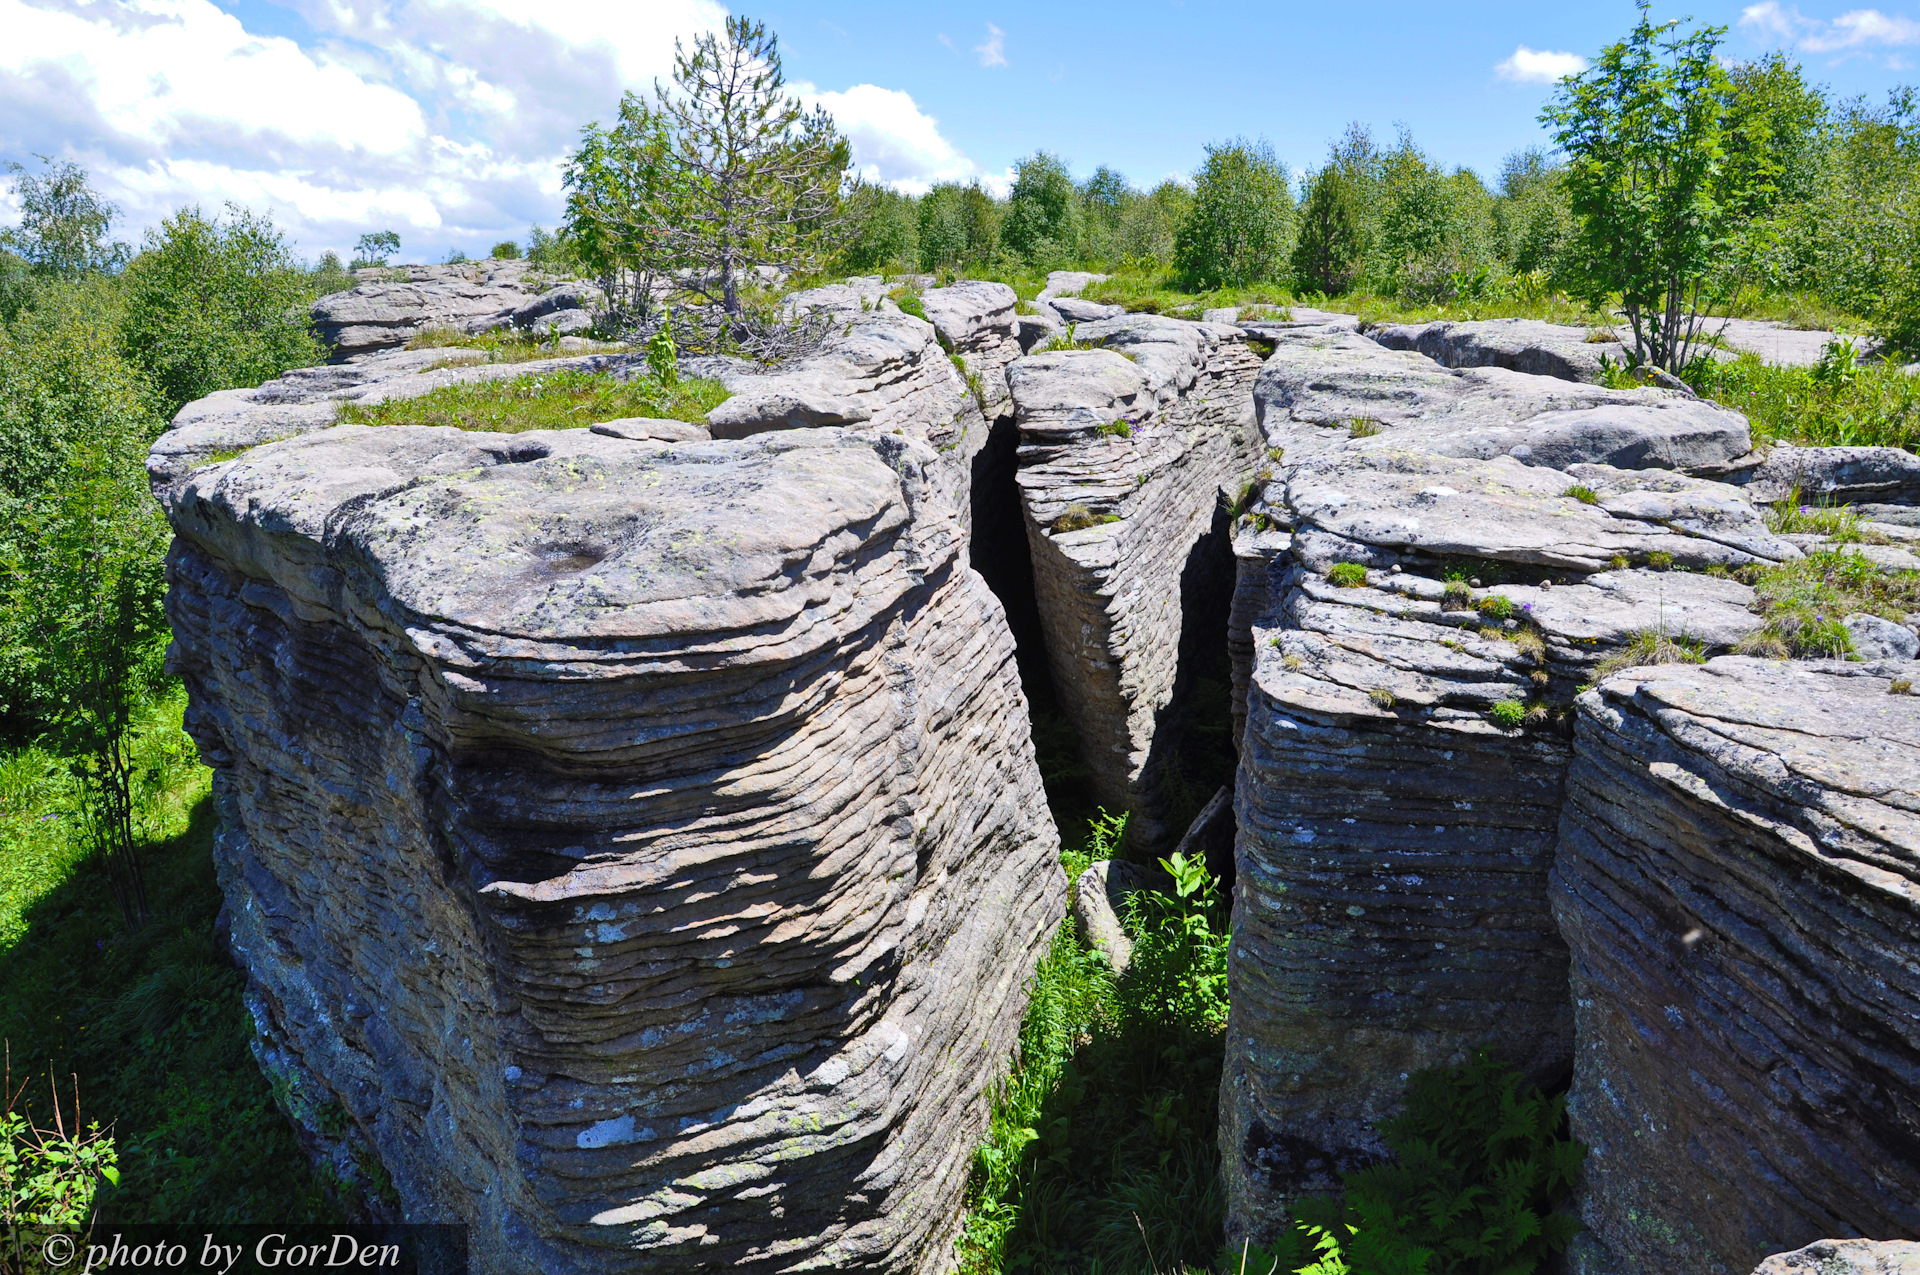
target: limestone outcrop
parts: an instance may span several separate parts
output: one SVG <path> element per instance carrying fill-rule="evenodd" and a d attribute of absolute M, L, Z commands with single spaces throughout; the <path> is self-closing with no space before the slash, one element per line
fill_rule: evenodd
<path fill-rule="evenodd" d="M 1752 500 L 1779 501 L 1797 491 L 1807 504 L 1840 504 L 1911 506 L 1920 505 L 1920 457 L 1895 447 L 1801 447 L 1777 443 L 1748 477 L 1745 485 Z"/>
<path fill-rule="evenodd" d="M 936 455 L 908 436 L 827 428 L 683 443 L 586 429 L 496 436 L 442 428 L 337 426 L 193 469 L 186 447 L 156 453 L 156 486 L 177 534 L 169 562 L 175 663 L 191 694 L 188 725 L 213 769 L 223 825 L 215 854 L 264 1061 L 319 1152 L 379 1160 L 409 1220 L 467 1222 L 477 1271 L 943 1270 L 987 1100 L 1018 1029 L 1025 981 L 1066 901 L 1001 608 L 964 560 L 957 515 L 939 492 Z M 176 433 L 219 428 L 205 406 Z M 320 416 L 324 395 L 290 406 Z"/>
<path fill-rule="evenodd" d="M 1439 321 L 1422 324 L 1383 324 L 1368 329 L 1367 335 L 1386 349 L 1417 352 L 1450 369 L 1496 367 L 1538 376 L 1591 383 L 1600 381 L 1602 356 L 1618 367 L 1626 363 L 1626 347 L 1609 333 L 1590 333 L 1585 329 L 1524 318 L 1474 321 Z"/>
<path fill-rule="evenodd" d="M 538 266 L 523 260 L 490 260 L 486 262 L 362 269 L 354 289 L 322 297 L 310 308 L 315 333 L 341 360 L 403 345 L 422 332 L 438 328 L 473 333 L 514 325 L 556 333 L 582 331 L 591 324 L 590 312 L 605 304 L 596 286 L 575 280 L 558 284 Z"/>
<path fill-rule="evenodd" d="M 1753 1275 L 1920 1275 L 1920 1243 L 1900 1240 L 1883 1241 L 1853 1240 L 1822 1240 L 1792 1252 L 1773 1255 L 1755 1268 Z"/>
<path fill-rule="evenodd" d="M 1221 1141 L 1231 1234 L 1260 1238 L 1276 1229 L 1293 1194 L 1337 1188 L 1339 1175 L 1384 1151 L 1372 1126 L 1397 1105 L 1411 1070 L 1458 1062 L 1485 1045 L 1544 1084 L 1563 1078 L 1574 1056 L 1566 951 L 1549 912 L 1547 890 L 1568 764 L 1567 706 L 1601 661 L 1650 631 L 1685 636 L 1722 651 L 1760 626 L 1748 587 L 1703 569 L 1797 557 L 1730 488 L 1668 471 L 1627 471 L 1589 464 L 1564 473 L 1503 458 L 1476 461 L 1362 443 L 1281 468 L 1235 533 L 1240 576 L 1235 609 L 1236 708 L 1245 723 L 1236 788 L 1237 872 Z"/>
<path fill-rule="evenodd" d="M 1443 455 L 1486 460 L 1506 454 L 1532 465 L 1560 468 L 1577 463 L 1599 463 L 1624 468 L 1666 468 L 1719 479 L 1755 466 L 1748 424 L 1741 414 L 1683 392 L 1661 389 L 1615 390 L 1495 367 L 1446 368 L 1423 354 L 1389 349 L 1346 328 L 1263 325 L 1259 330 L 1277 342 L 1255 385 L 1256 412 L 1267 445 L 1283 448 L 1289 461 L 1324 454 L 1356 438 L 1362 447 L 1419 448 Z"/>
<path fill-rule="evenodd" d="M 1219 641 L 1232 585 L 1226 502 L 1258 463 L 1247 392 L 1260 363 L 1237 328 L 1132 314 L 1082 325 L 1076 335 L 1100 348 L 1035 353 L 1010 364 L 1008 375 L 1020 438 L 1017 475 L 1047 656 L 1056 693 L 1078 739 L 1097 800 L 1110 809 L 1133 811 L 1128 834 L 1141 849 L 1165 854 L 1181 834 L 1166 788 L 1169 764 L 1183 734 L 1182 701 L 1200 644 Z"/>
<path fill-rule="evenodd" d="M 1914 976 L 1920 916 L 1920 700 L 1889 690 L 1920 675 L 1914 663 L 1793 663 L 1722 657 L 1702 667 L 1672 665 L 1619 673 L 1583 695 L 1553 883 L 1553 912 L 1570 949 L 1578 1046 L 1570 1105 L 1573 1133 L 1589 1144 L 1583 1218 L 1622 1271 L 1743 1272 L 1771 1254 L 1832 1235 L 1920 1235 L 1920 983 Z M 1764 1271 L 1856 1269 L 1811 1250 L 1766 1261 Z"/>

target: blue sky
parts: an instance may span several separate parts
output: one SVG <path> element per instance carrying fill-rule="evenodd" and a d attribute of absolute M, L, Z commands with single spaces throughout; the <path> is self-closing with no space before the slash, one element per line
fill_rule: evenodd
<path fill-rule="evenodd" d="M 673 39 L 716 25 L 728 10 L 706 0 L 0 0 L 0 162 L 45 153 L 85 163 L 126 214 L 120 233 L 131 238 L 183 203 L 269 208 L 306 254 L 347 249 L 364 230 L 396 229 L 408 260 L 439 260 L 456 248 L 473 254 L 559 214 L 559 161 L 584 121 L 607 116 L 621 91 L 668 72 Z M 1436 160 L 1493 175 L 1507 152 L 1545 140 L 1536 118 L 1554 77 L 1631 28 L 1636 10 L 1623 0 L 1581 5 L 1228 3 L 1224 0 L 1111 0 L 1102 4 L 882 3 L 871 0 L 781 0 L 747 11 L 780 33 L 789 81 L 839 118 L 868 177 L 914 190 L 947 178 L 1003 183 L 1012 162 L 1040 147 L 1062 154 L 1081 175 L 1106 162 L 1142 185 L 1191 172 L 1206 143 L 1237 135 L 1267 138 L 1293 167 L 1314 163 L 1350 120 L 1368 124 L 1384 141 L 1403 123 Z M 1882 99 L 1893 85 L 1920 82 L 1920 0 L 1879 7 L 1764 1 L 1656 7 L 1656 18 L 1689 16 L 1731 28 L 1723 52 L 1738 60 L 1783 47 L 1840 95 Z M 13 214 L 0 195 L 0 224 Z"/>

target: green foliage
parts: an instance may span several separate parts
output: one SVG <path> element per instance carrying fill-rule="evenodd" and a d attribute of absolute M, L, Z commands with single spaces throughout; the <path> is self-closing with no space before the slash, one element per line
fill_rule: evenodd
<path fill-rule="evenodd" d="M 262 383 L 289 369 L 320 362 L 322 351 L 308 332 L 305 308 L 312 294 L 310 281 L 295 263 L 286 237 L 265 218 L 230 205 L 225 222 L 205 216 L 198 208 L 184 208 L 148 235 L 145 248 L 126 271 L 127 306 L 121 339 L 130 358 L 146 370 L 170 411 L 216 390 Z"/>
<path fill-rule="evenodd" d="M 517 242 L 509 240 L 496 243 L 491 249 L 489 254 L 490 258 L 497 260 L 512 260 L 520 257 L 520 249 Z"/>
<path fill-rule="evenodd" d="M 100 1192 L 97 1224 L 315 1222 L 341 1221 L 339 1211 L 313 1174 L 248 1047 L 253 1033 L 243 998 L 245 981 L 222 954 L 213 927 L 222 902 L 212 860 L 213 816 L 206 772 L 179 726 L 186 696 L 176 690 L 142 708 L 130 746 L 138 777 L 136 822 L 151 893 L 152 921 L 138 931 L 114 934 L 115 905 L 103 874 L 86 854 L 73 787 L 57 780 L 65 768 L 56 757 L 28 755 L 29 769 L 44 765 L 53 773 L 26 792 L 10 792 L 0 816 L 0 879 L 18 861 L 36 865 L 0 892 L 0 1037 L 10 1040 L 17 1077 L 23 1063 L 36 1068 L 25 1114 L 43 1127 L 50 1122 L 48 1079 L 79 1075 L 89 1112 L 112 1124 L 121 1180 Z M 0 776 L 12 769 L 13 758 L 0 757 Z"/>
<path fill-rule="evenodd" d="M 39 275 L 70 282 L 95 274 L 112 273 L 124 266 L 131 252 L 124 243 L 109 243 L 106 237 L 119 210 L 92 189 L 85 169 L 70 162 L 57 162 L 39 155 L 43 170 L 38 176 L 16 161 L 4 166 L 12 174 L 11 193 L 22 209 L 20 225 L 0 233 L 0 246 L 19 256 Z"/>
<path fill-rule="evenodd" d="M 1015 177 L 999 239 L 1006 248 L 1036 267 L 1067 264 L 1077 258 L 1083 220 L 1078 193 L 1064 162 L 1057 156 L 1040 150 L 1015 165 Z"/>
<path fill-rule="evenodd" d="M 1497 253 L 1517 276 L 1537 272 L 1548 277 L 1558 271 L 1574 225 L 1568 201 L 1564 169 L 1552 163 L 1540 148 L 1529 148 L 1511 155 L 1503 162 L 1499 198 L 1491 209 Z"/>
<path fill-rule="evenodd" d="M 950 183 L 936 185 L 919 200 L 916 216 L 918 261 L 924 270 L 954 269 L 967 262 L 981 262 L 991 257 L 998 247 L 1003 211 L 977 182 L 966 185 Z"/>
<path fill-rule="evenodd" d="M 1789 656 L 1839 658 L 1850 654 L 1853 646 L 1842 622 L 1849 615 L 1868 612 L 1900 623 L 1907 613 L 1920 609 L 1920 571 L 1884 572 L 1858 551 L 1842 550 L 1810 552 L 1800 560 L 1770 566 L 1740 568 L 1735 574 L 1756 590 L 1758 610 L 1766 622 L 1762 630 L 1739 645 L 1741 652 L 1785 658 Z"/>
<path fill-rule="evenodd" d="M 672 317 L 670 309 L 666 315 L 666 323 L 646 342 L 645 355 L 651 377 L 661 385 L 670 389 L 679 386 L 679 376 L 677 356 L 672 334 Z"/>
<path fill-rule="evenodd" d="M 353 267 L 386 266 L 388 257 L 399 252 L 401 241 L 398 234 L 390 230 L 362 234 L 356 244 Z"/>
<path fill-rule="evenodd" d="M 25 1270 L 29 1254 L 37 1257 L 40 1247 L 39 1231 L 86 1231 L 91 1224 L 96 1196 L 102 1183 L 113 1185 L 119 1182 L 118 1156 L 113 1138 L 94 1121 L 82 1126 L 76 1079 L 70 1116 L 54 1090 L 51 1123 L 43 1127 L 19 1108 L 26 1081 L 13 1085 L 10 1051 L 0 1083 L 0 1268 Z"/>
<path fill-rule="evenodd" d="M 1293 245 L 1294 213 L 1287 172 L 1268 143 L 1239 139 L 1207 148 L 1205 160 L 1196 176 L 1193 204 L 1174 239 L 1174 262 L 1177 272 L 1197 290 L 1223 286 L 1241 286 L 1284 277 Z"/>
<path fill-rule="evenodd" d="M 1356 176 L 1339 165 L 1331 163 L 1311 177 L 1300 212 L 1298 233 L 1290 264 L 1298 287 L 1330 295 L 1346 292 L 1359 278 L 1369 244 L 1361 194 Z"/>
<path fill-rule="evenodd" d="M 1574 484 L 1563 493 L 1564 497 L 1574 499 L 1584 504 L 1593 505 L 1598 504 L 1599 498 L 1592 488 L 1583 484 Z"/>
<path fill-rule="evenodd" d="M 1341 587 L 1352 587 L 1364 585 L 1367 581 L 1367 572 L 1364 565 L 1351 562 L 1341 562 L 1333 565 L 1327 572 L 1328 582 Z"/>
<path fill-rule="evenodd" d="M 1341 1269 L 1363 1275 L 1530 1275 L 1566 1247 L 1581 1226 L 1571 1213 L 1558 1210 L 1578 1179 L 1586 1149 L 1565 1134 L 1565 1100 L 1529 1090 L 1519 1075 L 1483 1051 L 1463 1067 L 1418 1071 L 1410 1078 L 1404 1110 L 1377 1126 L 1392 1156 L 1386 1162 L 1345 1175 L 1341 1200 L 1302 1200 L 1298 1210 L 1304 1228 L 1288 1261 L 1310 1244 L 1324 1270 Z"/>
<path fill-rule="evenodd" d="M 1592 680 L 1596 683 L 1615 672 L 1628 668 L 1674 663 L 1702 664 L 1707 659 L 1703 641 L 1684 634 L 1677 636 L 1670 635 L 1663 629 L 1648 629 L 1635 632 L 1621 650 L 1606 657 L 1594 669 Z"/>
<path fill-rule="evenodd" d="M 1687 364 L 1709 288 L 1723 268 L 1721 256 L 1733 215 L 1757 196 L 1735 183 L 1759 176 L 1757 167 L 1730 170 L 1724 165 L 1730 80 L 1714 54 L 1724 28 L 1705 27 L 1680 35 L 1677 22 L 1653 26 L 1645 5 L 1629 37 L 1606 48 L 1588 71 L 1563 80 L 1554 101 L 1541 115 L 1569 157 L 1567 182 L 1577 227 L 1570 264 L 1579 291 L 1598 307 L 1616 295 L 1634 330 L 1636 356 L 1675 373 Z"/>
<path fill-rule="evenodd" d="M 673 92 L 656 83 L 653 103 L 626 93 L 612 130 L 589 124 L 564 169 L 569 196 L 567 234 L 597 275 L 623 271 L 629 307 L 644 314 L 646 294 L 639 284 L 678 269 L 677 285 L 723 307 L 730 316 L 745 314 L 742 279 L 761 266 L 803 273 L 817 269 L 838 252 L 847 226 L 841 190 L 851 163 L 850 145 L 822 107 L 809 111 L 787 93 L 777 39 L 763 25 L 738 16 L 728 18 L 722 32 L 695 35 L 690 51 L 676 42 Z"/>
<path fill-rule="evenodd" d="M 1861 525 L 1863 520 L 1851 506 L 1833 504 L 1823 499 L 1807 504 L 1797 483 L 1784 498 L 1767 507 L 1763 514 L 1769 529 L 1777 534 L 1818 534 L 1842 544 L 1863 542 L 1867 536 Z"/>
<path fill-rule="evenodd" d="M 562 229 L 575 259 L 603 288 L 616 315 L 626 321 L 645 321 L 651 313 L 655 283 L 683 263 L 673 241 L 654 232 L 656 221 L 674 215 L 683 202 L 688 174 L 676 156 L 668 118 L 632 92 L 622 95 L 616 123 L 609 129 L 592 122 L 583 129 L 580 145 L 568 158 L 562 177 L 568 200 Z"/>
<path fill-rule="evenodd" d="M 1769 366 L 1751 354 L 1729 361 L 1697 359 L 1685 369 L 1684 378 L 1698 393 L 1747 414 L 1755 444 L 1782 441 L 1808 446 L 1871 445 L 1920 448 L 1920 377 L 1905 374 L 1897 364 L 1877 361 L 1861 365 L 1837 358 L 1818 368 Z"/>
<path fill-rule="evenodd" d="M 917 290 L 910 286 L 903 285 L 890 290 L 888 296 L 902 312 L 925 321 L 930 322 Z"/>
<path fill-rule="evenodd" d="M 545 429 L 583 428 L 602 421 L 641 416 L 704 423 L 707 412 L 729 396 L 719 382 L 685 377 L 668 384 L 651 376 L 622 379 L 566 367 L 505 379 L 449 385 L 416 398 L 389 400 L 372 405 L 346 404 L 340 413 L 340 424 L 453 426 L 461 429 L 506 433 Z"/>
<path fill-rule="evenodd" d="M 847 200 L 847 212 L 850 224 L 846 242 L 840 253 L 839 264 L 848 274 L 909 269 L 919 261 L 918 212 L 912 197 L 882 186 L 861 186 Z"/>
<path fill-rule="evenodd" d="M 1527 715 L 1527 707 L 1524 703 L 1514 700 L 1496 702 L 1489 710 L 1489 715 L 1494 722 L 1506 729 L 1517 729 L 1525 722 Z"/>
<path fill-rule="evenodd" d="M 1181 858 L 1165 860 L 1161 887 L 1130 895 L 1125 921 L 1135 940 L 1133 961 L 1122 978 L 1084 944 L 1070 919 L 1056 936 L 1033 981 L 1012 1075 L 995 1096 L 989 1135 L 977 1158 L 960 1245 L 961 1269 L 966 1272 L 1179 1269 L 1182 1263 L 1202 1261 L 1219 1247 L 1222 1212 L 1215 1145 L 1225 1002 L 1226 905 L 1203 865 Z M 1089 831 L 1092 856 L 1112 854 L 1125 820 L 1102 814 Z M 1076 875 L 1092 858 L 1077 856 L 1064 864 Z"/>

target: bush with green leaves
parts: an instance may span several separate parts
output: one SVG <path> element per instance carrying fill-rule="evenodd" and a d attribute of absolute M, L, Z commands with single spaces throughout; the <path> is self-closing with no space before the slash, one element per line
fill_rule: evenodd
<path fill-rule="evenodd" d="M 920 268 L 930 271 L 952 269 L 967 263 L 982 262 L 992 257 L 999 247 L 1003 210 L 977 182 L 968 184 L 946 183 L 936 185 L 920 198 L 916 211 L 917 252 Z"/>
<path fill-rule="evenodd" d="M 908 269 L 918 263 L 918 211 L 912 197 L 882 186 L 869 185 L 858 188 L 847 201 L 848 229 L 845 246 L 841 250 L 839 265 L 849 273 L 867 273 Z"/>
<path fill-rule="evenodd" d="M 0 246 L 23 258 L 34 271 L 46 277 L 72 282 L 92 275 L 116 273 L 132 255 L 127 244 L 109 241 L 108 234 L 120 210 L 93 190 L 86 169 L 73 163 L 38 156 L 43 170 L 38 175 L 16 162 L 7 163 L 12 194 L 22 211 L 19 225 L 0 232 Z"/>
<path fill-rule="evenodd" d="M 0 1269 L 25 1271 L 38 1264 L 45 1235 L 54 1232 L 87 1232 L 92 1225 L 100 1184 L 117 1185 L 120 1179 L 115 1139 L 95 1121 L 82 1126 L 77 1081 L 69 1117 L 57 1089 L 53 1090 L 52 1116 L 35 1120 L 20 1103 L 27 1081 L 14 1085 L 9 1048 L 5 1069 L 0 1071 Z"/>
<path fill-rule="evenodd" d="M 1364 269 L 1369 242 L 1361 182 L 1352 172 L 1332 162 L 1311 177 L 1300 211 L 1297 238 L 1290 261 L 1296 288 L 1328 295 L 1344 293 L 1356 283 Z"/>
<path fill-rule="evenodd" d="M 269 219 L 230 205 L 225 219 L 207 217 L 199 208 L 184 208 L 148 234 L 144 249 L 127 269 L 122 341 L 129 358 L 146 370 L 170 411 L 216 390 L 259 384 L 288 369 L 320 363 L 324 352 L 308 331 L 306 307 L 312 295 L 311 281 L 294 260 L 289 242 Z"/>
<path fill-rule="evenodd" d="M 1049 152 L 1039 151 L 1014 165 L 1015 174 L 1000 232 L 1000 243 L 1031 265 L 1042 268 L 1070 263 L 1079 257 L 1082 228 L 1082 212 L 1079 194 L 1064 161 Z"/>
<path fill-rule="evenodd" d="M 1285 278 L 1294 238 L 1294 211 L 1288 174 L 1269 143 L 1236 139 L 1206 148 L 1206 158 L 1196 175 L 1193 203 L 1174 240 L 1174 264 L 1178 273 L 1197 291 Z"/>
<path fill-rule="evenodd" d="M 1317 1275 L 1531 1275 L 1558 1256 L 1582 1227 L 1574 1214 L 1561 1208 L 1579 1178 L 1587 1148 L 1566 1134 L 1565 1097 L 1547 1097 L 1483 1050 L 1467 1065 L 1418 1071 L 1410 1077 L 1403 1111 L 1377 1125 L 1391 1158 L 1375 1166 L 1345 1174 L 1341 1197 L 1298 1201 L 1296 1225 L 1266 1248 L 1223 1253 L 1221 1269 L 1263 1275 L 1301 1271 Z"/>

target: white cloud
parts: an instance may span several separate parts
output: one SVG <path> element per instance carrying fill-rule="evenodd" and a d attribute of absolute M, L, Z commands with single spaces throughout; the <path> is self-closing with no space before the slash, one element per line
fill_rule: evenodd
<path fill-rule="evenodd" d="M 313 33 L 296 39 L 258 35 L 211 0 L 0 0 L 0 161 L 45 154 L 82 163 L 127 216 L 114 233 L 128 239 L 190 202 L 214 212 L 229 201 L 270 213 L 308 255 L 347 248 L 368 230 L 391 228 L 401 235 L 406 260 L 433 260 L 455 246 L 474 254 L 500 238 L 519 238 L 530 221 L 552 225 L 560 211 L 560 164 L 584 122 L 609 119 L 624 89 L 645 90 L 671 74 L 674 42 L 721 25 L 726 11 L 714 0 L 572 0 L 566 7 L 535 0 L 286 0 Z M 801 97 L 825 104 L 851 139 L 863 174 L 908 190 L 979 175 L 905 92 L 865 84 L 829 94 L 795 83 Z M 0 225 L 17 214 L 0 186 Z"/>
<path fill-rule="evenodd" d="M 1570 52 L 1536 51 L 1521 44 L 1510 57 L 1497 65 L 1495 71 L 1503 78 L 1522 83 L 1552 83 L 1566 76 L 1579 74 L 1587 68 L 1585 58 Z"/>
<path fill-rule="evenodd" d="M 974 47 L 974 51 L 979 55 L 979 64 L 983 67 L 1008 66 L 1004 51 L 1004 32 L 994 24 L 987 23 L 988 37 L 985 42 Z"/>
<path fill-rule="evenodd" d="M 1775 0 L 1766 0 L 1743 10 L 1738 24 L 1760 35 L 1812 53 L 1861 54 L 1880 47 L 1920 44 L 1920 22 L 1897 15 L 1888 15 L 1876 9 L 1852 10 L 1828 21 L 1805 17 L 1793 6 L 1784 7 Z"/>

